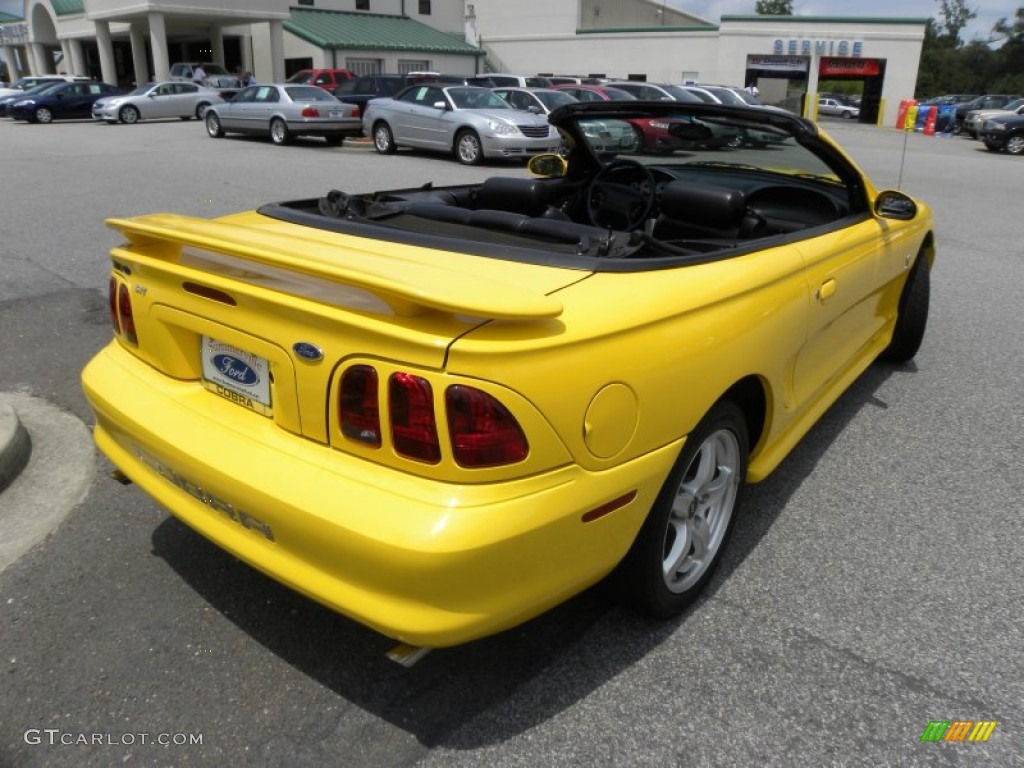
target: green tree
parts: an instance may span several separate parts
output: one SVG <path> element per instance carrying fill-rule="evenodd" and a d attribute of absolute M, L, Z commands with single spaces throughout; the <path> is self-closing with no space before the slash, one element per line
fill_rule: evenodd
<path fill-rule="evenodd" d="M 959 42 L 960 34 L 970 21 L 977 17 L 977 10 L 968 7 L 965 0 L 939 0 L 939 16 L 941 20 L 941 27 L 944 34 Z"/>
<path fill-rule="evenodd" d="M 793 4 L 792 0 L 756 0 L 755 7 L 755 13 L 759 15 L 780 15 L 789 16 L 793 15 Z"/>

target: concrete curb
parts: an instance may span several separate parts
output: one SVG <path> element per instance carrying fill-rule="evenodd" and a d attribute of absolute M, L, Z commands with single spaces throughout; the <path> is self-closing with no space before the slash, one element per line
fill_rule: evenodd
<path fill-rule="evenodd" d="M 12 405 L 0 395 L 0 492 L 6 489 L 22 471 L 28 463 L 32 449 L 32 445 L 30 437 L 20 420 Z"/>

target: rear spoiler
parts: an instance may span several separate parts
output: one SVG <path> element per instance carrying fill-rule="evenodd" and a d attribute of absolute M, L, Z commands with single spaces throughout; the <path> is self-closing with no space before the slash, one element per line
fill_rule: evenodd
<path fill-rule="evenodd" d="M 432 310 L 484 318 L 527 321 L 556 317 L 563 312 L 562 302 L 552 296 L 530 291 L 520 286 L 401 258 L 397 256 L 360 248 L 358 238 L 344 238 L 353 242 L 335 244 L 319 239 L 275 233 L 234 224 L 172 214 L 154 214 L 129 219 L 113 218 L 106 221 L 107 225 L 123 234 L 132 245 L 141 246 L 153 243 L 167 242 L 200 248 L 364 289 L 372 293 L 388 304 L 397 315 L 414 316 Z"/>

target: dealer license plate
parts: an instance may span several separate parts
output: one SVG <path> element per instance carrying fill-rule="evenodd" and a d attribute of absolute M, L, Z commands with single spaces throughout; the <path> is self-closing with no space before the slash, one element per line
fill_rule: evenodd
<path fill-rule="evenodd" d="M 242 406 L 267 416 L 272 415 L 269 363 L 266 359 L 228 344 L 203 335 L 201 353 L 203 385 L 213 392 Z"/>

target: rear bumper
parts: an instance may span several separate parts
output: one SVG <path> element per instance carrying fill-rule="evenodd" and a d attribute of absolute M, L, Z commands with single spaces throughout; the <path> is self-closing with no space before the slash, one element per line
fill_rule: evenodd
<path fill-rule="evenodd" d="M 515 481 L 478 485 L 457 485 L 418 478 L 356 458 L 282 430 L 270 420 L 211 395 L 195 383 L 172 380 L 144 365 L 114 342 L 94 357 L 83 373 L 84 390 L 96 416 L 96 444 L 120 470 L 170 512 L 213 542 L 284 584 L 388 636 L 417 646 L 450 646 L 506 629 L 546 610 L 604 577 L 627 551 L 680 448 L 677 443 L 605 472 L 589 473 L 574 465 Z M 628 500 L 611 513 L 585 523 L 582 514 L 624 497 Z"/>

